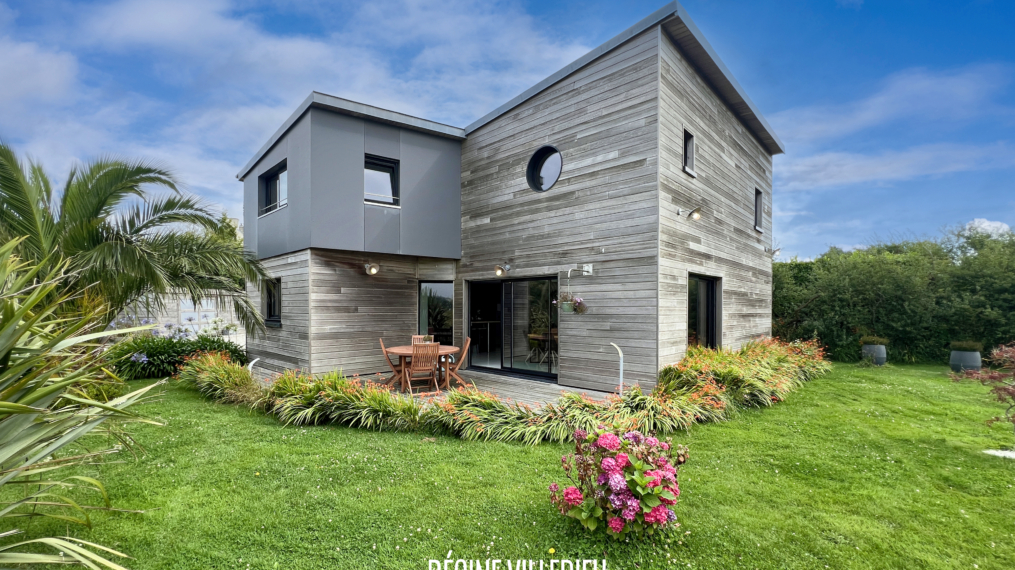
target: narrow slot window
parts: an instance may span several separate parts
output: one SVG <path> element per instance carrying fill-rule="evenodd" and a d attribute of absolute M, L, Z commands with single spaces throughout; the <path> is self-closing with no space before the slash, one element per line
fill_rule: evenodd
<path fill-rule="evenodd" d="M 762 231 L 763 227 L 763 193 L 760 189 L 755 189 L 754 204 L 754 226 L 757 231 Z"/>
<path fill-rule="evenodd" d="M 685 171 L 693 176 L 697 176 L 694 169 L 695 163 L 695 137 L 685 129 L 684 134 L 683 159 L 683 167 Z"/>
<path fill-rule="evenodd" d="M 281 278 L 277 278 L 265 281 L 265 309 L 264 316 L 266 324 L 277 326 L 281 324 L 282 290 Z"/>

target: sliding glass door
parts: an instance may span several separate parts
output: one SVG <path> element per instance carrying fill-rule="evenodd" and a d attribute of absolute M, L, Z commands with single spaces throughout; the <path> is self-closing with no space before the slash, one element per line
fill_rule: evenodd
<path fill-rule="evenodd" d="M 471 366 L 493 368 L 540 376 L 555 377 L 558 371 L 558 315 L 556 306 L 553 302 L 557 296 L 557 280 L 543 278 L 492 282 L 474 282 L 470 284 L 470 334 L 473 339 Z"/>

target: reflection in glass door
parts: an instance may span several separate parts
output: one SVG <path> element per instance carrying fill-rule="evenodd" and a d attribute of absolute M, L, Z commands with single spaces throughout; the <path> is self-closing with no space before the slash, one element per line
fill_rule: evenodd
<path fill-rule="evenodd" d="M 558 315 L 556 306 L 553 302 L 557 296 L 557 279 L 528 279 L 496 282 L 475 282 L 471 284 L 470 333 L 473 339 L 471 366 L 495 368 L 536 375 L 555 376 L 558 372 Z"/>
<path fill-rule="evenodd" d="M 718 319 L 716 298 L 717 292 L 717 279 L 690 275 L 688 282 L 689 286 L 688 295 L 688 346 L 696 345 L 708 348 L 718 348 Z"/>
<path fill-rule="evenodd" d="M 444 345 L 453 345 L 453 301 L 454 295 L 453 282 L 420 282 L 418 315 L 419 319 L 418 334 L 431 335 L 434 341 Z"/>

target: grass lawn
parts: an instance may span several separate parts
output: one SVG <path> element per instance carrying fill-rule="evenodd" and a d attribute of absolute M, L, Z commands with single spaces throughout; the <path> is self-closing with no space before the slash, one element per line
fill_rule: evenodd
<path fill-rule="evenodd" d="M 135 427 L 134 434 L 148 454 L 90 470 L 104 481 L 116 507 L 146 510 L 144 514 L 98 513 L 94 530 L 70 527 L 69 533 L 128 552 L 132 569 L 427 568 L 431 558 L 501 559 L 608 558 L 610 568 L 1015 568 L 1015 461 L 984 455 L 982 449 L 1011 448 L 1013 433 L 1000 424 L 988 429 L 983 420 L 997 411 L 980 385 L 951 383 L 944 367 L 900 366 L 873 370 L 838 364 L 832 373 L 811 383 L 775 407 L 747 412 L 728 423 L 698 426 L 674 439 L 690 446 L 690 461 L 680 473 L 680 534 L 638 545 L 585 536 L 576 522 L 559 516 L 548 503 L 547 484 L 562 477 L 559 460 L 567 446 L 545 444 L 535 447 L 328 427 L 292 428 L 238 408 L 205 402 L 197 395 L 171 386 L 160 400 L 139 408 L 167 425 Z M 34 522 L 30 534 L 69 532 L 60 524 Z"/>

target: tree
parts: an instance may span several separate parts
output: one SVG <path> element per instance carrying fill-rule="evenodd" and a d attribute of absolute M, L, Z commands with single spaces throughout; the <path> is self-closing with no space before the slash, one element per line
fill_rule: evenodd
<path fill-rule="evenodd" d="M 72 291 L 87 291 L 86 295 L 76 297 L 76 303 L 102 306 L 107 324 L 128 305 L 147 305 L 160 310 L 166 294 L 183 294 L 198 302 L 204 297 L 233 302 L 238 319 L 250 333 L 263 329 L 263 319 L 244 289 L 248 281 L 260 288 L 267 275 L 253 253 L 245 251 L 239 239 L 224 239 L 221 224 L 202 202 L 182 192 L 176 179 L 168 170 L 150 162 L 103 158 L 72 169 L 61 193 L 55 195 L 48 176 L 40 164 L 30 160 L 24 165 L 11 147 L 0 142 L 0 240 L 22 238 L 16 252 L 25 259 L 38 264 L 68 261 L 70 278 L 64 287 Z M 148 190 L 154 187 L 168 191 L 157 195 Z M 188 229 L 197 226 L 205 231 L 196 232 Z"/>

